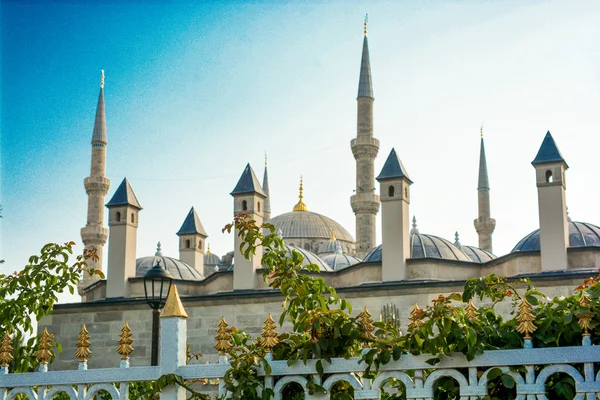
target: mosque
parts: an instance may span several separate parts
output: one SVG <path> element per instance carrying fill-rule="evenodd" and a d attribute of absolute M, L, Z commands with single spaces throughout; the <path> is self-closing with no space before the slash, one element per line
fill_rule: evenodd
<path fill-rule="evenodd" d="M 492 274 L 529 277 L 550 294 L 566 294 L 600 265 L 600 227 L 589 223 L 570 221 L 566 205 L 566 173 L 568 166 L 550 132 L 546 134 L 532 162 L 538 194 L 540 228 L 519 240 L 509 254 L 498 256 L 493 253 L 493 234 L 496 222 L 491 216 L 490 191 L 484 142 L 481 137 L 478 188 L 478 213 L 473 223 L 479 239 L 478 246 L 462 245 L 458 238 L 450 239 L 419 232 L 415 218 L 410 219 L 410 191 L 412 180 L 395 149 L 385 149 L 388 155 L 382 170 L 377 175 L 373 165 L 381 147 L 373 132 L 373 89 L 367 33 L 365 25 L 357 98 L 357 134 L 349 143 L 356 162 L 356 189 L 349 201 L 357 222 L 354 236 L 337 222 L 310 209 L 303 199 L 303 186 L 300 180 L 299 200 L 290 212 L 271 217 L 270 190 L 266 161 L 262 184 L 250 164 L 246 166 L 237 183 L 232 181 L 233 215 L 246 212 L 259 223 L 270 222 L 284 239 L 287 249 L 299 251 L 304 257 L 304 262 L 318 265 L 323 279 L 344 297 L 353 299 L 356 310 L 367 305 L 375 316 L 389 303 L 399 310 L 398 318 L 406 320 L 413 303 L 426 304 L 440 293 L 459 291 L 465 279 Z M 188 338 L 206 355 L 214 354 L 212 343 L 213 330 L 222 314 L 231 323 L 252 333 L 258 332 L 267 312 L 281 313 L 281 300 L 277 292 L 266 287 L 262 279 L 261 262 L 262 248 L 245 260 L 240 251 L 238 234 L 233 235 L 232 251 L 220 257 L 212 253 L 206 243 L 208 235 L 201 223 L 201 215 L 192 207 L 186 215 L 178 232 L 179 254 L 177 258 L 163 255 L 159 242 L 156 254 L 137 258 L 136 235 L 138 226 L 143 229 L 142 207 L 130 183 L 125 178 L 105 202 L 111 185 L 105 175 L 108 140 L 102 79 L 92 139 L 91 173 L 84 183 L 88 198 L 87 224 L 80 232 L 86 248 L 96 248 L 100 259 L 89 266 L 102 270 L 104 249 L 108 240 L 107 280 L 97 280 L 86 276 L 79 285 L 82 303 L 57 305 L 53 314 L 40 322 L 40 329 L 46 327 L 58 337 L 78 331 L 81 322 L 86 322 L 91 335 L 101 336 L 99 356 L 89 362 L 99 367 L 111 365 L 114 351 L 110 344 L 120 323 L 127 319 L 134 333 L 139 332 L 139 366 L 148 362 L 148 349 L 150 313 L 144 302 L 143 275 L 158 262 L 172 274 L 192 321 L 188 325 Z M 57 357 L 58 368 L 68 368 L 75 358 L 74 343 L 65 342 L 63 353 Z M 379 220 L 382 225 L 382 242 L 376 241 L 376 226 Z M 108 227 L 103 226 L 105 208 L 108 213 Z M 373 191 L 378 181 L 380 195 Z"/>

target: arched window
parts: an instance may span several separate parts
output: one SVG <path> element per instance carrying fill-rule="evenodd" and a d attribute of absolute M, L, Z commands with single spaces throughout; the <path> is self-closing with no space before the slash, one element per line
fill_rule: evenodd
<path fill-rule="evenodd" d="M 202 249 L 202 242 L 200 239 L 198 247 L 200 249 Z"/>
<path fill-rule="evenodd" d="M 394 197 L 395 191 L 395 189 L 393 185 L 390 185 L 388 188 L 388 196 L 390 197 Z"/>
<path fill-rule="evenodd" d="M 546 177 L 546 182 L 549 183 L 553 182 L 553 175 L 551 170 L 547 170 L 545 175 Z"/>
<path fill-rule="evenodd" d="M 120 212 L 116 212 L 115 217 L 116 222 L 120 222 L 121 220 L 121 214 Z"/>
<path fill-rule="evenodd" d="M 405 194 L 404 192 L 404 194 L 407 199 L 408 197 L 408 190 L 406 186 L 404 189 Z"/>
<path fill-rule="evenodd" d="M 257 202 L 257 207 L 259 213 L 261 211 L 261 207 L 260 202 Z"/>
<path fill-rule="evenodd" d="M 135 217 L 134 213 L 131 213 L 131 223 L 134 223 L 135 221 Z"/>
<path fill-rule="evenodd" d="M 310 251 L 311 249 L 310 243 L 305 243 L 304 249 L 305 247 L 305 249 Z"/>
<path fill-rule="evenodd" d="M 189 249 L 191 245 L 191 243 L 189 239 L 187 240 L 186 241 L 186 248 L 187 248 Z"/>
<path fill-rule="evenodd" d="M 248 201 L 244 200 L 242 202 L 242 209 L 243 211 L 247 211 L 248 207 L 247 209 L 247 202 Z"/>

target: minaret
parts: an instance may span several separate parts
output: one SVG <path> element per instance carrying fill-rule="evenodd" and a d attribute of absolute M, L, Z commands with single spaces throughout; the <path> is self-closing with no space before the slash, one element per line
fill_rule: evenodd
<path fill-rule="evenodd" d="M 267 159 L 267 155 L 265 152 L 265 166 L 264 171 L 263 182 L 262 186 L 264 194 L 267 196 L 264 201 L 264 221 L 265 223 L 270 221 L 271 212 L 270 201 L 270 196 L 268 178 L 267 163 L 268 165 Z"/>
<path fill-rule="evenodd" d="M 397 281 L 407 279 L 406 260 L 411 257 L 409 223 L 410 186 L 412 182 L 394 149 L 392 149 L 377 179 L 380 185 L 382 208 L 382 281 Z M 413 229 L 416 229 L 416 220 L 414 219 Z"/>
<path fill-rule="evenodd" d="M 179 259 L 192 267 L 202 274 L 204 274 L 204 246 L 206 238 L 208 237 L 194 208 L 192 207 L 186 217 L 180 229 L 177 233 L 179 240 Z"/>
<path fill-rule="evenodd" d="M 259 227 L 263 222 L 264 202 L 267 197 L 260 185 L 258 180 L 250 164 L 247 164 L 234 190 L 230 193 L 234 200 L 234 215 L 242 214 L 248 214 L 256 223 Z M 257 289 L 257 283 L 256 270 L 261 267 L 262 257 L 262 246 L 257 247 L 255 252 L 249 254 L 249 259 L 246 259 L 240 249 L 243 238 L 238 237 L 239 232 L 235 228 L 234 239 L 234 256 L 233 289 L 237 290 Z"/>
<path fill-rule="evenodd" d="M 85 227 L 81 229 L 81 237 L 86 249 L 96 248 L 97 261 L 87 260 L 88 269 L 102 270 L 103 258 L 103 248 L 108 238 L 108 230 L 104 225 L 104 207 L 105 197 L 109 189 L 110 181 L 105 175 L 106 165 L 106 149 L 107 143 L 106 120 L 104 100 L 104 72 L 102 69 L 101 74 L 100 90 L 96 113 L 92 139 L 91 169 L 90 176 L 84 179 L 84 185 L 88 198 L 87 222 Z M 80 296 L 86 288 L 98 280 L 97 276 L 91 276 L 84 272 L 82 280 L 78 283 L 78 291 Z"/>
<path fill-rule="evenodd" d="M 538 190 L 539 217 L 540 229 L 540 242 L 542 271 L 566 270 L 568 268 L 567 251 L 569 244 L 569 232 L 566 202 L 566 192 L 565 172 L 568 166 L 557 147 L 549 131 L 548 131 L 538 152 L 532 164 L 536 170 L 536 182 Z"/>
<path fill-rule="evenodd" d="M 142 208 L 139 203 L 135 194 L 126 177 L 119 186 L 111 199 L 106 205 L 109 210 L 109 225 L 110 229 L 108 259 L 108 271 L 106 297 L 110 298 L 129 297 L 129 288 L 128 279 L 136 277 L 136 257 L 137 233 L 139 212 Z"/>
<path fill-rule="evenodd" d="M 363 48 L 357 100 L 357 137 L 351 141 L 351 147 L 356 163 L 356 194 L 351 197 L 351 206 L 356 216 L 356 255 L 362 259 L 376 244 L 376 216 L 379 210 L 380 204 L 379 196 L 374 193 L 375 188 L 374 171 L 374 161 L 379 149 L 379 141 L 373 137 L 373 105 L 374 99 L 373 94 L 367 34 L 367 19 L 365 16 Z"/>
<path fill-rule="evenodd" d="M 490 206 L 490 191 L 483 135 L 483 124 L 480 129 L 481 142 L 480 147 L 479 173 L 478 182 L 478 218 L 474 220 L 474 225 L 479 237 L 479 247 L 493 254 L 492 235 L 495 228 L 496 222 L 490 215 L 491 211 Z"/>

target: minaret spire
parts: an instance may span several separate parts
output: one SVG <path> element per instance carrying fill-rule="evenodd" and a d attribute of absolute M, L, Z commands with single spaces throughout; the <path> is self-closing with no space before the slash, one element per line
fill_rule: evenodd
<path fill-rule="evenodd" d="M 474 221 L 474 225 L 479 237 L 479 247 L 491 253 L 493 252 L 492 239 L 492 235 L 495 228 L 496 221 L 491 217 L 490 196 L 490 188 L 488 176 L 486 156 L 483 135 L 483 122 L 480 128 L 480 155 L 479 164 L 478 187 L 478 218 Z"/>
<path fill-rule="evenodd" d="M 267 154 L 265 151 L 265 166 L 264 171 L 263 182 L 262 187 L 265 194 L 267 196 L 264 201 L 264 222 L 269 222 L 271 213 L 270 200 L 270 195 L 268 179 L 268 167 L 267 169 L 268 163 Z"/>
<path fill-rule="evenodd" d="M 105 197 L 110 185 L 109 179 L 105 177 L 106 163 L 106 153 L 107 139 L 106 120 L 104 100 L 104 70 L 101 71 L 100 89 L 91 144 L 92 148 L 90 176 L 84 180 L 84 184 L 88 198 L 87 224 L 81 231 L 82 241 L 87 249 L 95 248 L 98 257 L 97 261 L 87 259 L 88 269 L 102 270 L 103 249 L 108 236 L 108 230 L 104 225 L 104 209 Z M 80 282 L 78 289 L 81 295 L 85 288 L 94 283 L 97 277 L 91 277 L 85 272 L 83 278 Z"/>
<path fill-rule="evenodd" d="M 380 198 L 374 193 L 375 187 L 374 162 L 379 149 L 379 141 L 373 137 L 373 105 L 374 99 L 373 94 L 371 70 L 367 34 L 367 26 L 368 20 L 365 16 L 364 27 L 364 33 L 357 102 L 357 137 L 351 141 L 351 147 L 356 163 L 356 194 L 351 197 L 351 205 L 356 217 L 356 255 L 363 258 L 376 244 L 376 216 L 380 207 Z"/>

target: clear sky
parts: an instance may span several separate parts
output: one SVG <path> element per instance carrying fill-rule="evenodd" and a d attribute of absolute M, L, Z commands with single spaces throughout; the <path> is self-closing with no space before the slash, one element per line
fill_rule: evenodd
<path fill-rule="evenodd" d="M 108 134 L 107 174 L 112 183 L 106 202 L 126 175 L 144 209 L 140 214 L 137 257 L 154 254 L 157 240 L 162 242 L 164 255 L 178 257 L 177 232 L 191 206 L 196 207 L 214 253 L 221 255 L 233 249 L 233 238 L 220 230 L 232 217 L 232 199 L 229 195 L 248 161 L 262 180 L 265 150 L 268 154 L 273 216 L 290 211 L 297 200 L 299 177 L 304 175 L 305 201 L 310 210 L 332 217 L 354 235 L 355 219 L 348 202 L 355 185 L 355 165 L 349 142 L 356 134 L 356 103 L 364 14 L 369 12 L 369 36 L 375 100 L 375 136 L 382 143 L 375 167 L 377 174 L 394 146 L 413 181 L 410 213 L 417 216 L 420 231 L 452 239 L 457 230 L 463 244 L 478 244 L 472 220 L 477 216 L 476 195 L 480 123 L 484 125 L 491 188 L 492 216 L 498 221 L 493 240 L 496 255 L 506 254 L 522 237 L 538 227 L 537 196 L 532 162 L 547 130 L 551 131 L 568 164 L 567 199 L 572 219 L 600 224 L 598 161 L 600 122 L 600 1 L 349 1 L 131 2 L 38 1 L 1 1 L 1 165 L 3 218 L 1 222 L 0 257 L 6 260 L 3 272 L 18 270 L 47 242 L 81 241 L 79 230 L 85 225 L 87 200 L 82 180 L 89 175 L 92 133 L 101 69 L 106 73 L 105 93 Z"/>

